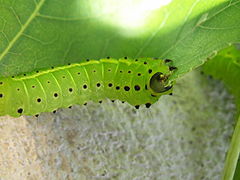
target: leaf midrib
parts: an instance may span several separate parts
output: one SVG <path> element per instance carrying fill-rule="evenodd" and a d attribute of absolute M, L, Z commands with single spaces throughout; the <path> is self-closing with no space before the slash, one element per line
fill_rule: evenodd
<path fill-rule="evenodd" d="M 20 30 L 16 35 L 10 42 L 6 48 L 5 49 L 0 56 L 0 61 L 2 61 L 4 57 L 9 51 L 13 46 L 18 39 L 19 39 L 22 34 L 26 29 L 32 21 L 35 18 L 43 4 L 44 4 L 45 0 L 41 0 L 36 6 L 35 10 L 33 12 L 25 23 L 25 25 L 24 23 Z"/>

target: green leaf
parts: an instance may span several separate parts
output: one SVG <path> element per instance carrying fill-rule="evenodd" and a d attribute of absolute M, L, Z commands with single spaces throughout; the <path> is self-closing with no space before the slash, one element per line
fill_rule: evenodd
<path fill-rule="evenodd" d="M 157 57 L 173 59 L 174 64 L 179 68 L 174 77 L 181 75 L 202 64 L 208 56 L 226 46 L 230 43 L 240 41 L 240 0 L 211 0 L 207 1 L 203 0 L 173 0 L 170 4 L 163 6 L 154 6 L 156 2 L 162 2 L 164 1 L 144 0 L 135 1 L 131 0 L 113 1 L 103 0 L 80 1 L 58 0 L 0 0 L 0 76 L 7 76 L 32 71 L 35 69 L 65 64 L 71 62 L 78 62 L 82 59 L 89 58 L 99 59 L 107 56 L 111 56 L 117 58 L 125 56 L 134 57 Z M 150 10 L 154 8 L 159 7 L 158 9 Z"/>
<path fill-rule="evenodd" d="M 240 178 L 240 154 L 239 156 L 237 166 L 235 172 L 233 180 L 239 180 Z"/>
<path fill-rule="evenodd" d="M 236 168 L 237 166 L 238 158 L 240 154 L 240 140 L 239 142 L 240 136 L 240 116 L 239 116 L 234 132 L 231 142 L 230 148 L 229 148 L 226 161 L 225 164 L 223 179 L 224 180 L 232 180 L 233 178 L 233 177 L 237 180 L 239 180 L 240 179 L 236 179 L 238 175 L 236 174 L 240 173 L 236 171 L 236 173 L 235 178 L 234 176 L 234 174 L 235 170 L 239 170 L 239 166 L 238 168 Z"/>
<path fill-rule="evenodd" d="M 230 46 L 230 47 L 223 50 L 216 56 L 212 59 L 207 62 L 203 67 L 203 72 L 207 74 L 212 75 L 214 78 L 222 80 L 227 87 L 231 94 L 233 94 L 235 98 L 236 102 L 238 106 L 238 111 L 240 111 L 240 60 L 240 50 L 239 50 L 234 46 Z"/>
<path fill-rule="evenodd" d="M 236 46 L 231 46 L 219 52 L 215 57 L 204 64 L 203 68 L 203 72 L 207 74 L 212 76 L 217 79 L 222 80 L 230 92 L 234 95 L 236 102 L 238 106 L 238 115 L 240 111 L 240 54 L 240 50 L 238 50 Z M 233 180 L 233 178 L 237 180 L 239 179 L 239 164 L 237 168 L 237 166 L 240 150 L 240 115 L 239 118 L 236 124 L 235 130 L 232 138 L 230 147 L 228 151 L 227 158 L 225 162 L 225 166 L 223 176 L 223 180 Z"/>

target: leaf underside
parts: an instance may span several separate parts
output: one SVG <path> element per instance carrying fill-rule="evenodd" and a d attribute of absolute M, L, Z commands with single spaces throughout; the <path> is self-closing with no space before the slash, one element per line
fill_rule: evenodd
<path fill-rule="evenodd" d="M 144 31 L 148 33 L 142 34 L 135 33 L 131 36 L 126 36 L 119 27 L 100 21 L 105 18 L 111 18 L 111 14 L 98 12 L 97 16 L 94 16 L 95 10 L 92 5 L 104 8 L 103 0 L 86 2 L 82 1 L 74 1 L 62 0 L 61 3 L 56 0 L 0 0 L 0 76 L 6 76 L 15 75 L 24 72 L 30 72 L 37 69 L 66 64 L 72 62 L 77 62 L 87 58 L 98 59 L 110 56 L 116 58 L 128 56 L 133 58 L 142 57 L 158 57 L 172 59 L 175 65 L 178 69 L 173 78 L 177 77 L 204 63 L 207 57 L 231 43 L 240 41 L 240 10 L 240 0 L 229 1 L 225 0 L 211 0 L 207 1 L 201 0 L 190 0 L 186 1 L 174 0 L 168 5 L 163 7 L 156 11 L 154 15 L 155 19 L 150 22 L 149 25 L 137 29 L 136 32 Z"/>

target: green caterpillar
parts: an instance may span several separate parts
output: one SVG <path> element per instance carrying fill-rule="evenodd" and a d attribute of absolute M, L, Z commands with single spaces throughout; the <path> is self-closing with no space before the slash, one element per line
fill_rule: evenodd
<path fill-rule="evenodd" d="M 56 108 L 70 107 L 74 104 L 85 104 L 89 101 L 100 102 L 104 99 L 108 98 L 112 100 L 118 99 L 122 101 L 126 101 L 137 108 L 144 103 L 148 107 L 159 99 L 160 96 L 166 94 L 171 94 L 172 88 L 172 82 L 169 81 L 168 78 L 176 68 L 168 65 L 171 64 L 171 60 L 165 60 L 148 58 L 134 59 L 129 59 L 125 58 L 117 60 L 110 58 L 105 59 L 97 60 L 88 60 L 85 62 L 59 67 L 36 71 L 32 73 L 9 77 L 3 78 L 5 77 L 0 78 L 0 116 L 5 115 L 9 115 L 14 117 L 18 117 L 22 115 L 37 115 L 41 112 L 55 112 Z"/>

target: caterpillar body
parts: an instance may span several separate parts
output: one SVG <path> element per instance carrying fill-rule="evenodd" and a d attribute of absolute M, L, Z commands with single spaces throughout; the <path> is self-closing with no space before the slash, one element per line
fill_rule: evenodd
<path fill-rule="evenodd" d="M 169 65 L 171 60 L 154 59 L 150 58 L 130 59 L 119 59 L 105 58 L 107 59 L 95 60 L 88 60 L 84 62 L 58 67 L 36 71 L 32 73 L 9 77 L 0 77 L 0 116 L 7 115 L 18 117 L 22 115 L 37 115 L 42 112 L 49 112 L 54 111 L 58 108 L 70 107 L 75 104 L 85 104 L 89 101 L 100 102 L 104 99 L 108 98 L 112 100 L 118 99 L 122 101 L 126 101 L 137 108 L 144 103 L 148 107 L 159 99 L 160 96 L 166 94 L 170 94 L 172 90 L 172 83 L 167 79 L 172 73 L 175 68 Z"/>

